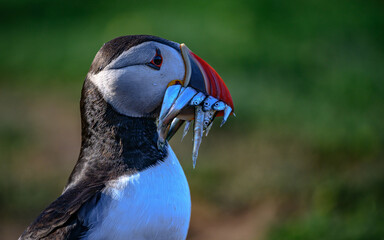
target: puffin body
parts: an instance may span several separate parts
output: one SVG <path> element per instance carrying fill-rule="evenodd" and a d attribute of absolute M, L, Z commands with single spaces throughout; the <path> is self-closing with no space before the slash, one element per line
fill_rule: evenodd
<path fill-rule="evenodd" d="M 145 35 L 118 37 L 103 45 L 95 57 L 84 82 L 80 104 L 82 128 L 82 140 L 79 158 L 60 197 L 50 204 L 26 230 L 18 239 L 186 239 L 191 213 L 191 203 L 188 183 L 179 162 L 167 141 L 184 121 L 189 121 L 194 118 L 205 119 L 203 111 L 194 113 L 192 106 L 201 109 L 192 98 L 202 94 L 211 101 L 215 93 L 217 110 L 210 109 L 206 114 L 213 121 L 212 112 L 224 112 L 224 118 L 230 114 L 233 106 L 227 89 L 212 68 L 182 45 L 158 37 Z M 195 132 L 202 133 L 203 124 L 196 124 Z M 221 108 L 220 101 L 227 107 Z M 182 120 L 175 117 L 182 116 Z M 175 89 L 179 89 L 175 95 Z"/>
<path fill-rule="evenodd" d="M 122 176 L 115 180 L 109 182 L 104 190 L 99 204 L 83 215 L 87 215 L 87 225 L 93 226 L 83 238 L 86 239 L 186 239 L 190 218 L 191 208 L 190 195 L 187 181 L 183 171 L 175 155 L 170 147 L 168 147 L 168 155 L 166 159 L 155 167 L 147 169 L 134 175 Z M 102 215 L 101 222 L 97 217 Z"/>

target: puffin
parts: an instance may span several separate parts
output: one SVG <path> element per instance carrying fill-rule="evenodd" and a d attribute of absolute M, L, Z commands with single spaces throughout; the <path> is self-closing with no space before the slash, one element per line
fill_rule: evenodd
<path fill-rule="evenodd" d="M 104 44 L 97 53 L 84 80 L 80 102 L 81 124 L 81 147 L 78 160 L 61 195 L 54 201 L 28 226 L 18 239 L 134 239 L 138 240 L 151 239 L 186 239 L 191 215 L 191 200 L 189 186 L 183 170 L 176 156 L 168 142 L 181 126 L 185 125 L 183 137 L 193 125 L 193 147 L 192 160 L 195 167 L 199 147 L 204 133 L 208 133 L 216 116 L 223 116 L 222 125 L 233 112 L 232 98 L 227 87 L 222 79 L 212 67 L 188 48 L 185 44 L 181 44 L 151 35 L 130 35 L 116 38 Z"/>

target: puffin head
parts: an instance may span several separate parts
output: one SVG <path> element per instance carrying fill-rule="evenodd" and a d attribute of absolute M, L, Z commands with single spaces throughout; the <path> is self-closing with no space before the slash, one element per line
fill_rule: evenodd
<path fill-rule="evenodd" d="M 112 106 L 114 110 L 123 115 L 130 117 L 150 117 L 158 119 L 159 145 L 163 144 L 166 140 L 171 138 L 181 125 L 186 121 L 195 120 L 195 138 L 196 134 L 201 138 L 203 132 L 208 130 L 215 116 L 224 116 L 225 121 L 234 109 L 232 99 L 227 87 L 221 78 L 211 66 L 187 48 L 185 44 L 181 44 L 157 37 L 146 35 L 121 36 L 104 44 L 95 56 L 87 77 L 97 88 L 106 102 Z M 199 126 L 201 130 L 196 130 Z"/>

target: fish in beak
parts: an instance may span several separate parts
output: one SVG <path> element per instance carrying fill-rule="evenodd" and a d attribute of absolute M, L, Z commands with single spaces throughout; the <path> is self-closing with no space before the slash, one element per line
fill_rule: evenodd
<path fill-rule="evenodd" d="M 223 116 L 221 127 L 227 120 L 234 109 L 232 98 L 227 87 L 222 79 L 212 67 L 202 59 L 187 48 L 186 44 L 181 44 L 180 47 L 185 67 L 185 75 L 183 80 L 174 80 L 169 83 L 164 96 L 158 123 L 158 132 L 159 136 L 158 145 L 160 147 L 166 143 L 164 142 L 170 140 L 182 125 L 187 122 L 183 133 L 183 137 L 186 135 L 193 121 L 194 134 L 193 141 L 194 142 L 192 155 L 193 163 L 193 167 L 195 168 L 198 152 L 204 132 L 208 133 L 216 116 Z"/>

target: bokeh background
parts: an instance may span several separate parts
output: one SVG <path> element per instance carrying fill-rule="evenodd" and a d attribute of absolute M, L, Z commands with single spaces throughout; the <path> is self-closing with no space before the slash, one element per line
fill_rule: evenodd
<path fill-rule="evenodd" d="M 377 0 L 349 0 L 327 1 L 303 0 L 279 1 L 275 0 L 233 1 L 99 1 L 1 0 L 0 8 L 0 239 L 15 239 L 40 211 L 60 194 L 78 156 L 80 145 L 79 103 L 81 86 L 94 55 L 103 43 L 118 36 L 133 34 L 150 34 L 185 43 L 219 72 L 231 91 L 237 117 L 231 117 L 227 124 L 220 128 L 217 120 L 208 138 L 204 138 L 196 169 L 192 169 L 191 156 L 192 148 L 191 134 L 181 143 L 179 134 L 170 141 L 182 164 L 190 184 L 193 204 L 191 225 L 188 239 L 266 239 L 270 240 L 285 239 L 384 239 L 384 49 L 384 2 Z"/>

